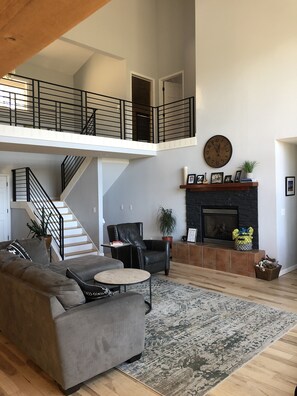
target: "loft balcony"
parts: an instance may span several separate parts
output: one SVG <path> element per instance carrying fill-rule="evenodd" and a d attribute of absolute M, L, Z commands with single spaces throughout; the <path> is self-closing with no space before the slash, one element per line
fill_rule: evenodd
<path fill-rule="evenodd" d="M 0 80 L 0 124 L 17 127 L 37 129 L 36 134 L 39 138 L 46 137 L 46 145 L 50 146 L 49 140 L 57 142 L 56 133 L 69 134 L 82 135 L 76 140 L 83 147 L 85 142 L 95 142 L 94 137 L 105 138 L 110 146 L 120 147 L 118 141 L 122 141 L 121 146 L 129 146 L 129 142 L 150 143 L 164 143 L 195 137 L 195 105 L 193 97 L 155 107 L 140 104 L 121 99 L 51 83 L 13 74 L 10 74 Z"/>

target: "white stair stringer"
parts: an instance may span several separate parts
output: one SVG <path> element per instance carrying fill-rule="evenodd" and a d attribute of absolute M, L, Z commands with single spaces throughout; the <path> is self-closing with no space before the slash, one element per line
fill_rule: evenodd
<path fill-rule="evenodd" d="M 59 212 L 63 216 L 64 224 L 64 259 L 68 259 L 88 255 L 98 255 L 98 249 L 70 209 L 64 201 L 53 201 L 54 204 Z"/>

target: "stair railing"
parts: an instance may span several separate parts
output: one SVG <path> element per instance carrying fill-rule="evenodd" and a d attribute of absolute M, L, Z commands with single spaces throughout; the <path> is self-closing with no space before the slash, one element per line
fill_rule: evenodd
<path fill-rule="evenodd" d="M 24 168 L 12 169 L 13 189 L 13 201 L 24 201 L 33 203 L 34 209 L 37 219 L 41 217 L 43 207 L 46 218 L 51 213 L 48 226 L 48 229 L 59 249 L 59 252 L 62 259 L 64 258 L 64 224 L 62 216 L 44 189 L 34 174 L 28 166 Z"/>
<path fill-rule="evenodd" d="M 80 156 L 67 155 L 61 165 L 61 174 L 62 190 L 63 192 L 83 162 L 86 157 Z M 96 109 L 92 109 L 92 113 L 87 122 L 81 133 L 81 134 L 86 135 L 96 135 Z"/>

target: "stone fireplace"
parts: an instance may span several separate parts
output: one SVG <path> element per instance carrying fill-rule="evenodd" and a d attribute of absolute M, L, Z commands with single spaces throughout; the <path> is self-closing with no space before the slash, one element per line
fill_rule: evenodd
<path fill-rule="evenodd" d="M 230 234 L 234 228 L 251 226 L 254 230 L 253 241 L 253 249 L 259 249 L 258 234 L 258 194 L 257 187 L 242 183 L 234 183 L 234 186 L 223 184 L 219 186 L 210 185 L 208 189 L 207 186 L 198 186 L 192 189 L 186 188 L 186 218 L 187 228 L 197 228 L 197 242 L 203 242 L 223 244 L 228 243 L 232 243 L 232 237 Z M 215 213 L 210 213 L 212 208 Z"/>

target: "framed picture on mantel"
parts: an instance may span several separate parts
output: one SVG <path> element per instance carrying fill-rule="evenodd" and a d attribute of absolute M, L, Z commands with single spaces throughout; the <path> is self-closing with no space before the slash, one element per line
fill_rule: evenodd
<path fill-rule="evenodd" d="M 194 228 L 190 228 L 188 229 L 187 242 L 190 242 L 195 243 L 196 241 L 197 231 L 198 230 Z"/>
<path fill-rule="evenodd" d="M 285 195 L 287 196 L 291 196 L 295 195 L 295 176 L 290 176 L 285 178 Z"/>

